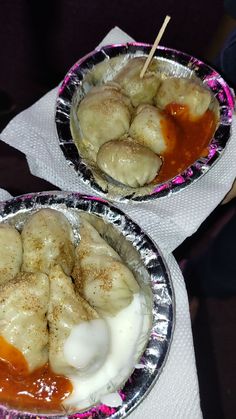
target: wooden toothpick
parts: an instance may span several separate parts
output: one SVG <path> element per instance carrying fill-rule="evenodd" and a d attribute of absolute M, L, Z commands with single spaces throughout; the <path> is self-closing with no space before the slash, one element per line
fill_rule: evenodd
<path fill-rule="evenodd" d="M 148 67 L 156 49 L 163 35 L 167 25 L 169 22 L 171 18 L 171 17 L 167 15 L 163 23 L 157 36 L 148 56 L 140 73 L 140 78 L 144 78 L 143 77 Z"/>

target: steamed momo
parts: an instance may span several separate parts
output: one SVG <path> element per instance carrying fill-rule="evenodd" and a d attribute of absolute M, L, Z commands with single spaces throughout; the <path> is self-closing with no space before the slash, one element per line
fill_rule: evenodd
<path fill-rule="evenodd" d="M 155 153 L 160 154 L 171 150 L 174 146 L 176 142 L 176 126 L 170 117 L 164 114 L 155 107 L 150 105 L 141 105 L 137 110 L 137 112 L 130 127 L 129 133 L 131 137 L 144 146 L 147 147 Z M 168 125 L 168 130 L 164 128 Z"/>
<path fill-rule="evenodd" d="M 174 77 L 163 80 L 155 98 L 155 102 L 157 106 L 163 109 L 169 104 L 174 103 L 187 106 L 189 108 L 190 116 L 193 118 L 197 118 L 201 116 L 205 113 L 209 106 L 211 101 L 211 93 L 206 89 L 202 87 L 196 82 L 193 80 L 185 78 L 176 78 Z"/>
<path fill-rule="evenodd" d="M 20 270 L 22 262 L 22 243 L 20 234 L 14 227 L 7 224 L 0 224 L 0 284 L 7 282 L 15 276 Z"/>
<path fill-rule="evenodd" d="M 50 284 L 50 296 L 48 313 L 49 329 L 49 357 L 50 365 L 54 372 L 61 374 L 68 374 L 76 372 L 86 372 L 98 368 L 103 362 L 108 349 L 108 345 L 106 341 L 106 328 L 100 319 L 96 311 L 84 300 L 75 291 L 71 278 L 62 271 L 61 267 L 57 265 L 51 271 L 49 276 Z M 90 347 L 87 347 L 87 351 L 84 350 L 84 346 L 87 342 L 80 341 L 85 338 L 90 341 L 90 345 L 96 346 L 96 339 L 92 344 L 94 327 L 96 327 L 96 321 L 98 326 L 104 333 L 104 347 L 98 344 L 100 350 L 92 351 Z M 82 325 L 82 337 L 80 332 L 77 345 L 71 348 L 67 341 L 70 337 L 71 333 L 75 335 L 81 330 L 77 328 Z M 86 329 L 89 334 L 87 337 L 84 332 Z"/>
<path fill-rule="evenodd" d="M 118 138 L 127 132 L 130 124 L 132 107 L 129 98 L 124 95 L 119 85 L 114 83 L 111 83 L 92 88 L 81 102 L 77 112 L 83 139 L 89 148 L 96 153 L 101 145 L 107 141 Z"/>
<path fill-rule="evenodd" d="M 136 107 L 140 104 L 144 103 L 153 104 L 153 100 L 156 93 L 160 84 L 160 80 L 156 72 L 152 71 L 152 66 L 154 66 L 154 62 L 150 64 L 150 65 L 143 78 L 140 78 L 140 73 L 147 58 L 143 57 L 139 57 L 129 60 L 128 62 L 119 72 L 113 80 L 119 83 L 125 92 L 130 98 L 133 105 Z"/>
<path fill-rule="evenodd" d="M 50 272 L 51 267 L 59 263 L 66 274 L 70 275 L 74 264 L 74 239 L 72 229 L 66 217 L 61 212 L 48 208 L 38 211 L 29 217 L 24 226 L 22 231 L 23 253 L 23 259 L 22 270 L 28 272 L 43 272 L 47 274 Z"/>
<path fill-rule="evenodd" d="M 49 283 L 47 275 L 40 273 L 29 273 L 21 272 L 16 275 L 14 279 L 0 286 L 0 335 L 9 343 L 21 351 L 27 361 L 30 372 L 44 365 L 48 360 L 48 335 L 46 313 L 48 308 L 49 294 Z"/>
<path fill-rule="evenodd" d="M 117 181 L 125 185 L 132 187 L 139 187 L 150 183 L 156 176 L 162 164 L 161 159 L 150 149 L 128 137 L 123 139 L 110 141 L 104 144 L 99 150 L 97 157 L 97 165 L 102 171 Z"/>
<path fill-rule="evenodd" d="M 80 216 L 81 223 L 80 228 L 80 232 L 79 255 L 80 259 L 82 259 L 88 255 L 92 253 L 96 253 L 96 255 L 101 257 L 105 255 L 113 258 L 120 261 L 121 259 L 117 252 L 103 239 L 95 228 L 81 215 Z M 74 269 L 73 273 L 76 270 Z M 76 263 L 75 266 L 76 268 Z"/>
<path fill-rule="evenodd" d="M 104 243 L 102 251 L 97 253 L 95 248 L 89 245 L 93 240 L 96 230 L 88 222 L 83 221 L 81 228 L 81 241 L 76 249 L 76 268 L 73 273 L 76 287 L 80 293 L 89 303 L 93 307 L 104 316 L 112 316 L 116 314 L 122 309 L 126 307 L 132 302 L 134 293 L 139 292 L 139 286 L 132 273 L 122 262 L 119 257 L 111 255 L 110 246 L 101 238 Z M 89 249 L 84 253 L 84 236 Z"/>

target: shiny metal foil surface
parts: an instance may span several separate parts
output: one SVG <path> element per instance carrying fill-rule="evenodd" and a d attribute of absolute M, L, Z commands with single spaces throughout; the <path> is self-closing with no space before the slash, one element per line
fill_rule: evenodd
<path fill-rule="evenodd" d="M 75 115 L 77 106 L 93 85 L 111 80 L 127 61 L 128 59 L 140 56 L 147 56 L 152 45 L 135 43 L 109 45 L 90 53 L 75 63 L 66 75 L 59 89 L 56 103 L 55 122 L 60 146 L 68 163 L 77 174 L 80 180 L 91 187 L 93 192 L 112 201 L 120 202 L 152 200 L 161 197 L 167 197 L 171 194 L 181 191 L 200 178 L 219 160 L 230 138 L 232 117 L 234 106 L 234 100 L 230 88 L 222 77 L 215 70 L 196 58 L 179 51 L 159 46 L 153 56 L 158 59 L 159 70 L 167 76 L 194 78 L 210 90 L 217 106 L 218 123 L 216 131 L 208 146 L 208 155 L 199 159 L 182 173 L 166 182 L 153 186 L 143 187 L 139 191 L 119 185 L 116 190 L 116 182 L 111 179 L 106 179 L 105 186 L 98 182 L 95 173 L 91 167 L 82 157 L 76 146 L 72 135 L 71 120 L 75 119 L 75 129 L 80 127 Z M 99 74 L 99 82 L 94 75 L 94 69 L 103 63 L 107 63 L 103 74 Z"/>
<path fill-rule="evenodd" d="M 72 227 L 76 242 L 79 242 L 80 213 L 85 214 L 104 239 L 116 250 L 127 266 L 131 269 L 145 296 L 146 301 L 144 311 L 150 315 L 150 328 L 145 348 L 136 367 L 131 376 L 124 385 L 120 392 L 123 402 L 122 407 L 112 408 L 102 404 L 95 406 L 84 412 L 52 414 L 42 414 L 22 412 L 0 405 L 0 418 L 17 419 L 56 418 L 60 419 L 91 418 L 97 419 L 108 418 L 113 419 L 124 418 L 134 410 L 143 400 L 154 385 L 161 373 L 168 356 L 171 344 L 175 320 L 175 306 L 171 276 L 164 259 L 159 249 L 137 224 L 136 224 L 120 210 L 101 198 L 86 196 L 75 193 L 57 192 L 45 192 L 23 195 L 0 203 L 0 223 L 9 223 L 15 226 L 20 232 L 29 215 L 42 208 L 52 208 L 62 212 L 68 219 Z"/>

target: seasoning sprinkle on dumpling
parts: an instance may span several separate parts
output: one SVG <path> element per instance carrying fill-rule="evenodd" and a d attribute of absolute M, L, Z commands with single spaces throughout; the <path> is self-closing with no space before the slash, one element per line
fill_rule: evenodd
<path fill-rule="evenodd" d="M 155 178 L 159 171 L 162 164 L 161 158 L 150 149 L 144 145 L 140 144 L 129 137 L 118 140 L 110 141 L 104 144 L 99 150 L 97 157 L 97 165 L 101 170 L 115 180 L 125 185 L 136 188 L 150 183 Z"/>
<path fill-rule="evenodd" d="M 88 373 L 100 368 L 104 361 L 108 350 L 108 337 L 107 326 L 97 313 L 75 290 L 71 278 L 64 273 L 59 265 L 53 267 L 49 275 L 50 292 L 48 316 L 49 326 L 49 359 L 51 367 L 55 373 L 67 375 L 71 373 Z M 96 333 L 96 326 L 98 327 L 104 338 L 102 343 Z"/>
<path fill-rule="evenodd" d="M 68 220 L 61 212 L 50 208 L 46 208 L 38 211 L 31 215 L 26 222 L 21 233 L 23 245 L 23 259 L 22 270 L 28 272 L 43 272 L 47 274 L 49 273 L 51 268 L 57 264 L 59 264 L 67 275 L 70 275 L 74 265 L 74 237 L 72 229 Z"/>
<path fill-rule="evenodd" d="M 97 87 L 93 87 L 84 98 L 79 105 L 77 113 L 83 140 L 94 154 L 96 155 L 101 145 L 110 140 L 118 138 L 128 132 L 131 120 L 132 106 L 129 98 L 124 93 L 119 85 L 115 83 L 108 83 Z"/>
<path fill-rule="evenodd" d="M 166 151 L 170 152 L 175 147 L 178 127 L 173 121 L 171 116 L 166 115 L 154 106 L 150 105 L 140 105 L 137 109 L 136 114 L 131 125 L 129 132 L 132 138 L 133 138 L 139 143 L 147 147 L 155 153 L 159 155 L 163 155 Z"/>
<path fill-rule="evenodd" d="M 32 273 L 20 272 L 10 281 L 0 286 L 0 336 L 20 351 L 23 355 L 27 362 L 29 372 L 30 372 L 42 366 L 48 362 L 48 334 L 46 314 L 47 313 L 49 297 L 49 283 L 47 275 L 43 273 Z M 4 343 L 0 344 L 0 359 L 4 359 L 14 365 L 18 372 L 19 366 L 17 363 L 17 358 L 13 359 L 8 359 L 9 351 L 6 351 L 4 356 Z"/>
<path fill-rule="evenodd" d="M 211 92 L 192 79 L 177 77 L 171 77 L 163 80 L 159 89 L 156 95 L 155 100 L 156 105 L 161 109 L 165 109 L 167 105 L 172 104 L 176 104 L 183 105 L 188 107 L 190 116 L 194 119 L 201 117 L 208 109 L 211 101 Z"/>
<path fill-rule="evenodd" d="M 160 79 L 157 73 L 156 68 L 156 61 L 154 61 L 150 64 L 148 69 L 142 79 L 140 77 L 140 73 L 143 67 L 147 57 L 135 57 L 137 58 L 130 59 L 126 65 L 118 72 L 114 79 L 122 88 L 128 96 L 129 96 L 134 107 L 144 103 L 147 104 L 153 104 L 156 93 L 160 84 Z"/>
<path fill-rule="evenodd" d="M 76 249 L 76 259 L 75 268 L 72 274 L 74 278 L 76 287 L 80 293 L 89 303 L 93 307 L 102 315 L 108 315 L 113 316 L 132 302 L 134 294 L 139 292 L 140 288 L 134 276 L 129 268 L 123 263 L 118 254 L 114 256 L 111 252 L 109 244 L 105 242 L 93 226 L 85 220 L 83 220 L 81 226 L 80 232 L 81 236 L 81 240 Z M 94 237 L 99 236 L 96 242 L 103 242 L 102 251 L 98 251 L 89 243 L 93 243 Z M 85 247 L 87 247 L 87 251 L 84 252 Z"/>
<path fill-rule="evenodd" d="M 16 274 L 20 272 L 22 261 L 22 243 L 20 234 L 15 227 L 8 224 L 1 223 L 0 226 L 0 284 L 6 283 L 13 278 Z"/>

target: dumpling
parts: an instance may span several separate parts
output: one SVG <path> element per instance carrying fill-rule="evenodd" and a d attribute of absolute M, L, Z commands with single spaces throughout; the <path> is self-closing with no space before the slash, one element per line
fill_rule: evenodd
<path fill-rule="evenodd" d="M 20 233 L 12 226 L 8 224 L 0 224 L 0 285 L 8 281 L 14 277 L 20 270 L 22 262 L 22 243 Z"/>
<path fill-rule="evenodd" d="M 128 137 L 123 139 L 110 141 L 104 144 L 99 150 L 97 157 L 97 165 L 102 171 L 117 181 L 125 185 L 132 187 L 139 187 L 150 183 L 156 176 L 159 171 L 163 161 L 150 149 Z"/>
<path fill-rule="evenodd" d="M 177 132 L 178 127 L 176 125 L 174 121 L 171 117 L 166 115 L 160 111 L 154 106 L 148 105 L 141 105 L 137 110 L 136 116 L 134 118 L 129 131 L 130 136 L 143 145 L 147 147 L 155 153 L 162 154 L 168 151 L 172 150 L 176 142 Z"/>
<path fill-rule="evenodd" d="M 23 253 L 23 259 L 22 270 L 28 272 L 43 272 L 47 274 L 50 272 L 51 267 L 59 263 L 66 274 L 70 275 L 74 264 L 74 238 L 72 229 L 68 220 L 62 213 L 53 209 L 47 208 L 38 211 L 29 217 L 24 226 L 22 231 Z"/>
<path fill-rule="evenodd" d="M 80 240 L 79 245 L 76 249 L 75 263 L 72 275 L 76 282 L 80 281 L 81 271 L 81 261 L 85 258 L 87 258 L 96 254 L 98 258 L 103 258 L 104 256 L 108 256 L 116 260 L 120 261 L 121 259 L 117 252 L 103 239 L 95 228 L 84 218 L 82 214 L 80 216 Z"/>
<path fill-rule="evenodd" d="M 139 292 L 139 287 L 132 273 L 123 263 L 105 255 L 102 259 L 94 254 L 89 257 L 84 258 L 81 264 L 80 276 L 76 276 L 76 284 L 82 296 L 103 316 L 114 316 L 121 310 L 126 307 L 132 302 L 133 294 Z"/>
<path fill-rule="evenodd" d="M 80 231 L 79 254 L 80 261 L 90 253 L 95 253 L 101 257 L 105 255 L 113 258 L 120 261 L 121 259 L 117 252 L 103 239 L 95 228 L 91 224 L 91 223 L 84 218 L 83 213 L 80 216 Z"/>
<path fill-rule="evenodd" d="M 163 80 L 155 98 L 155 103 L 159 108 L 164 109 L 168 104 L 174 103 L 187 106 L 189 109 L 190 115 L 193 119 L 197 118 L 201 116 L 205 113 L 209 106 L 211 101 L 211 95 L 210 91 L 203 87 L 195 81 L 187 78 L 178 78 L 174 77 L 172 78 L 168 78 Z"/>
<path fill-rule="evenodd" d="M 49 283 L 47 275 L 40 273 L 27 273 L 21 272 L 16 275 L 14 279 L 0 286 L 0 335 L 9 343 L 21 351 L 25 358 L 30 372 L 43 365 L 48 362 L 48 336 L 46 312 L 48 308 L 49 294 Z"/>
<path fill-rule="evenodd" d="M 94 151 L 97 152 L 100 146 L 109 140 L 118 138 L 127 132 L 128 132 L 130 124 L 132 107 L 129 98 L 124 95 L 119 85 L 114 83 L 109 83 L 97 87 L 93 87 L 81 102 L 77 113 L 83 139 L 88 146 Z"/>
<path fill-rule="evenodd" d="M 127 95 L 129 96 L 134 107 L 144 103 L 153 104 L 153 100 L 156 93 L 160 84 L 160 79 L 155 71 L 151 71 L 154 66 L 155 62 L 151 63 L 143 78 L 140 78 L 140 73 L 147 58 L 143 57 L 138 57 L 130 60 L 128 62 L 119 72 L 113 80 L 119 83 Z M 157 70 L 155 68 L 152 70 Z"/>
<path fill-rule="evenodd" d="M 88 230 L 89 223 L 83 221 L 80 232 L 81 236 L 81 241 L 76 249 L 76 268 L 72 274 L 74 278 L 76 287 L 80 293 L 89 303 L 93 307 L 103 316 L 113 316 L 132 302 L 134 293 L 139 293 L 139 286 L 130 269 L 124 265 L 118 256 L 112 256 L 110 252 L 110 247 L 107 243 L 107 251 L 105 239 L 102 252 L 97 253 L 95 247 L 89 246 L 89 242 L 93 240 L 93 236 L 92 229 L 96 230 L 90 225 Z M 86 238 L 86 243 L 88 243 L 88 250 L 84 253 L 84 233 Z"/>
<path fill-rule="evenodd" d="M 75 372 L 86 373 L 93 371 L 100 367 L 103 363 L 107 354 L 109 343 L 109 336 L 106 324 L 81 296 L 75 291 L 71 278 L 64 273 L 58 264 L 51 271 L 49 276 L 50 282 L 50 297 L 48 314 L 49 328 L 49 359 L 50 365 L 54 372 L 61 374 L 67 375 Z"/>

